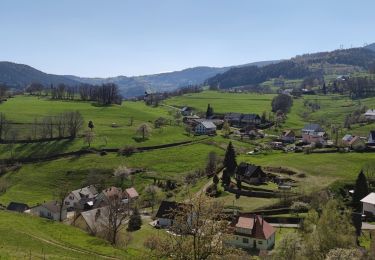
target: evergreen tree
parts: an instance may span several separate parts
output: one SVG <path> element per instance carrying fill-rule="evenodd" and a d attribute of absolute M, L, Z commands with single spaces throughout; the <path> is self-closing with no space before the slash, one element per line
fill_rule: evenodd
<path fill-rule="evenodd" d="M 322 90 L 324 95 L 328 94 L 327 93 L 327 90 L 325 82 L 323 84 Z"/>
<path fill-rule="evenodd" d="M 134 208 L 133 214 L 131 216 L 128 223 L 128 227 L 127 230 L 130 231 L 135 231 L 140 229 L 142 224 L 142 220 L 138 210 L 138 208 Z"/>
<path fill-rule="evenodd" d="M 93 122 L 90 120 L 88 123 L 88 128 L 90 128 L 91 132 L 93 130 L 94 126 Z"/>
<path fill-rule="evenodd" d="M 362 199 L 369 194 L 369 191 L 367 179 L 364 173 L 363 174 L 363 170 L 362 169 L 358 176 L 356 182 L 353 197 L 353 203 L 359 210 L 360 204 L 360 200 Z"/>
<path fill-rule="evenodd" d="M 207 109 L 206 113 L 206 117 L 207 119 L 213 116 L 214 114 L 213 109 L 209 103 Z"/>
<path fill-rule="evenodd" d="M 240 179 L 237 179 L 237 186 L 238 190 L 241 190 L 242 188 L 242 183 Z"/>
<path fill-rule="evenodd" d="M 216 186 L 219 182 L 219 179 L 216 173 L 213 177 L 213 182 Z"/>
<path fill-rule="evenodd" d="M 222 177 L 222 185 L 225 186 L 229 186 L 231 180 L 230 178 L 230 174 L 226 168 L 223 172 Z"/>
<path fill-rule="evenodd" d="M 224 160 L 224 166 L 231 176 L 235 171 L 236 167 L 237 167 L 236 156 L 234 148 L 232 144 L 232 142 L 229 142 L 226 152 Z"/>

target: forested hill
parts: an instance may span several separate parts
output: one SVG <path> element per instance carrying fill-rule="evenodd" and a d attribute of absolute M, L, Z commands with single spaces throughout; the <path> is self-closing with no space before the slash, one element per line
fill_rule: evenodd
<path fill-rule="evenodd" d="M 375 53 L 369 49 L 365 48 L 351 48 L 353 49 L 337 50 L 330 52 L 322 52 L 318 53 L 301 55 L 286 61 L 275 64 L 268 65 L 263 67 L 246 66 L 238 68 L 233 68 L 223 73 L 210 78 L 206 81 L 209 86 L 219 86 L 223 89 L 239 86 L 250 85 L 255 85 L 272 78 L 276 78 L 281 76 L 287 79 L 292 79 L 303 78 L 311 76 L 316 76 L 321 77 L 324 73 L 323 67 L 327 68 L 331 65 L 339 64 L 359 68 L 365 70 L 369 69 L 370 66 L 375 63 Z"/>
<path fill-rule="evenodd" d="M 375 52 L 375 43 L 365 46 L 365 48 L 371 50 Z"/>
<path fill-rule="evenodd" d="M 40 83 L 46 86 L 53 84 L 59 84 L 61 83 L 69 85 L 73 85 L 78 84 L 78 82 L 63 76 L 48 74 L 33 68 L 27 65 L 13 63 L 11 62 L 0 62 L 0 82 L 7 85 L 11 87 L 18 88 L 23 87 L 31 83 L 36 82 Z"/>

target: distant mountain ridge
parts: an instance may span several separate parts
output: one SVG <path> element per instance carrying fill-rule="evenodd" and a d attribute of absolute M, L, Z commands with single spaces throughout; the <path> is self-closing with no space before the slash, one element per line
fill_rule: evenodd
<path fill-rule="evenodd" d="M 121 76 L 105 78 L 88 78 L 69 75 L 58 75 L 48 74 L 33 68 L 28 65 L 6 62 L 0 62 L 0 82 L 17 89 L 22 88 L 33 82 L 37 82 L 47 86 L 52 84 L 56 85 L 61 83 L 69 85 L 78 85 L 83 83 L 97 85 L 105 83 L 114 83 L 118 85 L 122 95 L 128 97 L 143 95 L 145 91 L 154 92 L 165 92 L 172 91 L 185 86 L 192 85 L 202 84 L 206 79 L 229 70 L 231 67 L 224 67 L 220 68 L 203 66 L 185 69 L 184 70 L 157 74 L 131 77 Z M 279 61 L 263 61 L 259 62 L 251 63 L 257 66 L 262 66 Z"/>
<path fill-rule="evenodd" d="M 375 43 L 368 45 L 363 48 L 365 48 L 371 50 L 375 52 Z"/>

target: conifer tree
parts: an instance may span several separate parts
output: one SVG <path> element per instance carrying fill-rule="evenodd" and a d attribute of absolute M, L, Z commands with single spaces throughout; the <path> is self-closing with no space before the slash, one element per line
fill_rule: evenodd
<path fill-rule="evenodd" d="M 356 182 L 353 197 L 353 204 L 357 207 L 359 208 L 360 206 L 360 200 L 362 199 L 369 194 L 369 191 L 367 179 L 364 173 L 363 174 L 363 170 L 362 169 L 358 176 Z"/>
<path fill-rule="evenodd" d="M 229 173 L 232 176 L 235 171 L 237 166 L 236 157 L 235 151 L 233 146 L 232 143 L 233 142 L 229 142 L 226 152 L 224 160 L 224 165 L 226 169 Z"/>

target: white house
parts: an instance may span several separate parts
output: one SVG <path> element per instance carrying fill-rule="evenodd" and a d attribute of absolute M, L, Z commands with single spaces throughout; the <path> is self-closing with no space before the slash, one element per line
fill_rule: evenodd
<path fill-rule="evenodd" d="M 98 194 L 98 192 L 96 188 L 92 185 L 85 187 L 73 191 L 69 193 L 69 195 L 65 198 L 64 203 L 65 207 L 69 208 L 70 209 L 88 209 L 92 207 L 93 205 L 93 201 Z"/>
<path fill-rule="evenodd" d="M 310 124 L 306 124 L 302 130 L 302 138 L 303 142 L 308 143 L 324 143 L 326 134 L 322 127 L 318 124 L 308 123 Z"/>
<path fill-rule="evenodd" d="M 371 120 L 375 120 L 375 109 L 371 109 L 367 110 L 365 114 L 364 114 L 366 119 Z"/>
<path fill-rule="evenodd" d="M 371 146 L 375 146 L 375 130 L 371 130 L 373 131 L 370 131 L 368 138 L 368 140 L 367 144 Z"/>
<path fill-rule="evenodd" d="M 199 135 L 208 135 L 215 134 L 216 132 L 217 127 L 216 126 L 212 121 L 201 121 L 195 128 L 195 133 Z"/>
<path fill-rule="evenodd" d="M 361 200 L 362 204 L 362 214 L 366 215 L 375 216 L 375 193 L 371 193 L 365 197 Z"/>
<path fill-rule="evenodd" d="M 59 203 L 55 201 L 51 201 L 34 207 L 30 209 L 30 214 L 41 217 L 46 218 L 57 221 L 60 220 L 60 210 L 61 208 Z M 61 213 L 61 220 L 65 220 L 67 217 L 67 211 L 65 207 L 63 207 Z"/>
<path fill-rule="evenodd" d="M 156 226 L 164 228 L 167 228 L 172 226 L 176 215 L 178 212 L 178 210 L 181 210 L 187 205 L 182 203 L 178 203 L 174 201 L 162 201 L 156 215 L 157 220 L 156 221 Z M 191 219 L 190 216 L 189 219 Z"/>
<path fill-rule="evenodd" d="M 275 243 L 275 229 L 267 222 L 261 217 L 257 215 L 247 217 L 239 217 L 237 223 L 235 223 L 231 240 L 226 242 L 230 245 L 244 249 L 248 249 L 269 250 L 273 248 Z"/>

